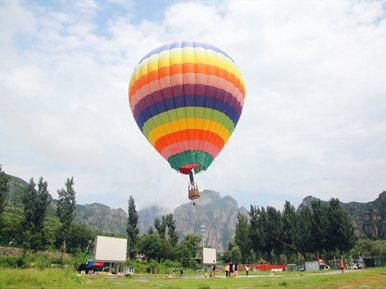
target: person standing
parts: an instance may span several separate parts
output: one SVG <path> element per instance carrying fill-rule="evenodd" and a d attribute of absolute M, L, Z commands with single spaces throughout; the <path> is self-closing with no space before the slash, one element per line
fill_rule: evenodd
<path fill-rule="evenodd" d="M 344 265 L 343 258 L 340 262 L 340 267 L 343 274 L 344 272 Z"/>
<path fill-rule="evenodd" d="M 249 265 L 247 265 L 245 269 L 246 271 L 246 276 L 248 276 L 249 272 Z"/>
<path fill-rule="evenodd" d="M 233 262 L 230 262 L 229 265 L 229 277 L 233 277 L 234 267 L 234 266 Z"/>
<path fill-rule="evenodd" d="M 236 262 L 234 262 L 234 277 L 238 277 L 238 263 Z"/>
<path fill-rule="evenodd" d="M 216 264 L 214 259 L 213 262 L 213 277 L 216 277 Z"/>
<path fill-rule="evenodd" d="M 227 264 L 225 268 L 226 276 L 227 278 L 229 274 L 229 264 Z"/>
<path fill-rule="evenodd" d="M 181 265 L 180 270 L 180 276 L 183 276 L 183 271 L 184 269 Z"/>

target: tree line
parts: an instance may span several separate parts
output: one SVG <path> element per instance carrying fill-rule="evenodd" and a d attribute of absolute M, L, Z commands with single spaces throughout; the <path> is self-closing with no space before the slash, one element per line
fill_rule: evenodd
<path fill-rule="evenodd" d="M 228 250 L 224 255 L 225 261 L 232 260 L 245 263 L 264 261 L 272 263 L 291 262 L 297 263 L 298 259 L 307 260 L 315 260 L 321 256 L 327 259 L 335 256 L 339 257 L 343 254 L 348 252 L 355 246 L 357 238 L 354 232 L 354 227 L 345 211 L 341 207 L 338 199 L 332 198 L 327 204 L 323 204 L 319 199 L 312 199 L 310 207 L 303 207 L 298 214 L 293 206 L 287 200 L 282 211 L 270 206 L 265 207 L 251 206 L 249 212 L 249 218 L 239 213 L 235 231 L 235 236 L 228 244 Z"/>
<path fill-rule="evenodd" d="M 14 208 L 5 215 L 6 201 L 5 197 L 8 192 L 10 177 L 0 170 L 0 238 L 3 244 L 21 246 L 25 249 L 34 251 L 41 250 L 54 249 L 70 253 L 91 252 L 95 235 L 102 235 L 128 238 L 127 254 L 132 259 L 141 255 L 148 261 L 154 260 L 159 262 L 167 260 L 178 261 L 196 257 L 201 240 L 199 236 L 187 235 L 180 241 L 176 229 L 176 225 L 172 213 L 154 220 L 154 226 L 149 227 L 148 233 L 140 235 L 138 224 L 138 215 L 133 197 L 131 195 L 128 201 L 128 216 L 126 230 L 128 235 L 110 234 L 88 228 L 86 224 L 79 222 L 74 222 L 75 213 L 76 195 L 73 178 L 66 180 L 64 188 L 57 190 L 58 200 L 52 205 L 49 198 L 48 183 L 41 177 L 36 185 L 32 177 L 22 193 L 23 210 Z M 54 209 L 56 218 L 50 217 L 47 212 Z"/>
<path fill-rule="evenodd" d="M 74 253 L 78 250 L 84 250 L 95 237 L 95 232 L 87 228 L 85 224 L 74 222 L 75 213 L 76 195 L 74 188 L 74 178 L 67 179 L 65 183 L 65 187 L 57 191 L 58 197 L 54 207 L 56 218 L 49 218 L 47 214 L 48 210 L 52 209 L 49 198 L 48 183 L 41 177 L 36 185 L 32 177 L 21 196 L 23 208 L 21 212 L 16 207 L 9 211 L 7 215 L 4 214 L 6 203 L 5 197 L 9 189 L 9 183 L 10 177 L 0 168 L 0 237 L 3 243 L 10 245 L 21 245 L 24 249 L 33 251 L 51 249 L 60 249 L 63 253 L 68 252 Z"/>
<path fill-rule="evenodd" d="M 357 255 L 372 252 L 376 254 L 386 254 L 385 241 L 363 239 L 357 240 L 353 225 L 337 199 L 332 198 L 326 205 L 317 199 L 312 200 L 310 207 L 303 207 L 298 214 L 287 200 L 282 211 L 270 206 L 262 207 L 251 205 L 247 216 L 238 213 L 234 237 L 228 243 L 228 247 L 222 258 L 225 262 L 236 261 L 240 263 L 256 263 L 263 260 L 272 263 L 299 263 L 299 261 L 314 260 L 319 257 L 329 259 L 349 253 Z M 37 184 L 31 179 L 22 195 L 23 209 L 19 212 L 8 213 L 4 217 L 9 178 L 0 167 L 0 237 L 2 243 L 13 244 L 17 243 L 26 249 L 35 250 L 55 249 L 64 252 L 74 253 L 90 251 L 96 235 L 115 236 L 91 229 L 81 222 L 74 222 L 76 198 L 73 178 L 66 180 L 64 188 L 57 191 L 58 199 L 54 206 L 50 206 L 47 182 L 41 177 Z M 140 257 L 148 261 L 184 261 L 196 259 L 202 248 L 200 247 L 201 237 L 196 235 L 179 236 L 176 231 L 176 223 L 171 214 L 156 218 L 153 225 L 149 227 L 147 233 L 141 235 L 134 198 L 130 196 L 128 202 L 128 215 L 126 229 L 127 235 L 114 235 L 128 239 L 127 255 L 132 259 Z M 56 218 L 48 217 L 47 212 L 54 209 Z"/>

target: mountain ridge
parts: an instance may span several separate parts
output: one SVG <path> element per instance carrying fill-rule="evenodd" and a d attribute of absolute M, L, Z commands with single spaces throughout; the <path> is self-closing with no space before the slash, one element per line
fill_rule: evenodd
<path fill-rule="evenodd" d="M 180 237 L 190 234 L 194 234 L 203 236 L 205 245 L 215 248 L 220 252 L 224 251 L 230 238 L 234 237 L 234 232 L 237 221 L 237 214 L 240 213 L 248 217 L 248 211 L 243 207 L 239 207 L 237 201 L 228 195 L 222 197 L 220 193 L 212 190 L 202 190 L 200 199 L 196 200 L 196 206 L 192 206 L 191 202 L 182 204 L 173 210 L 173 216 L 176 221 L 176 230 Z M 341 203 L 342 208 L 348 213 L 350 219 L 354 225 L 356 235 L 363 237 L 370 236 L 374 236 L 378 238 L 386 238 L 386 191 L 383 191 L 378 198 L 373 201 L 366 203 L 353 202 L 347 203 Z M 127 214 L 122 208 L 114 209 L 106 205 L 95 202 L 90 204 L 76 204 L 75 212 L 76 216 L 75 220 L 83 222 L 90 227 L 106 233 L 126 235 L 126 230 Z M 139 225 L 141 234 L 146 233 L 150 226 L 154 226 L 154 218 L 161 218 L 165 213 L 165 209 L 159 206 L 154 206 L 137 210 L 139 217 Z M 7 200 L 12 200 L 16 207 L 22 208 L 21 196 L 25 187 L 28 183 L 19 178 L 11 176 L 10 188 Z M 298 207 L 298 212 L 305 206 L 310 206 L 311 202 L 315 198 L 309 195 L 303 199 L 302 203 Z M 49 209 L 52 213 L 56 207 L 56 202 L 50 194 L 51 205 Z M 205 232 L 200 231 L 203 224 L 205 227 Z M 327 201 L 320 201 L 327 204 Z"/>

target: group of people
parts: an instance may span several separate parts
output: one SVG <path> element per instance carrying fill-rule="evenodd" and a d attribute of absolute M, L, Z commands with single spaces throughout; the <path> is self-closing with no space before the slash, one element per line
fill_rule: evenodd
<path fill-rule="evenodd" d="M 226 277 L 238 277 L 238 266 L 237 262 L 231 262 L 227 264 L 225 268 L 226 273 Z"/>

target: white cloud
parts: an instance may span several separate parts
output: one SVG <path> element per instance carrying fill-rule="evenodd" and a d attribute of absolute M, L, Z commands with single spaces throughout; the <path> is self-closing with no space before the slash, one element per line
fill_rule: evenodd
<path fill-rule="evenodd" d="M 7 172 L 25 179 L 45 177 L 53 194 L 64 185 L 66 178 L 74 176 L 79 203 L 102 202 L 113 207 L 126 208 L 128 196 L 134 195 L 139 208 L 156 204 L 172 209 L 187 200 L 187 177 L 176 173 L 151 147 L 141 134 L 132 117 L 127 101 L 127 87 L 133 69 L 140 59 L 150 50 L 167 41 L 192 38 L 212 43 L 228 53 L 239 66 L 246 82 L 246 100 L 243 114 L 233 136 L 208 171 L 195 176 L 200 188 L 216 190 L 223 195 L 230 195 L 248 209 L 250 204 L 279 206 L 288 200 L 296 207 L 307 194 L 322 198 L 339 197 L 341 201 L 372 202 L 385 187 L 386 150 L 385 85 L 386 65 L 386 26 L 384 5 L 379 2 L 199 2 L 158 3 L 163 10 L 151 6 L 154 16 L 133 14 L 143 4 L 137 2 L 124 5 L 91 1 L 72 3 L 17 2 L 0 3 L 0 51 L 3 56 L 0 71 L 0 161 Z"/>

